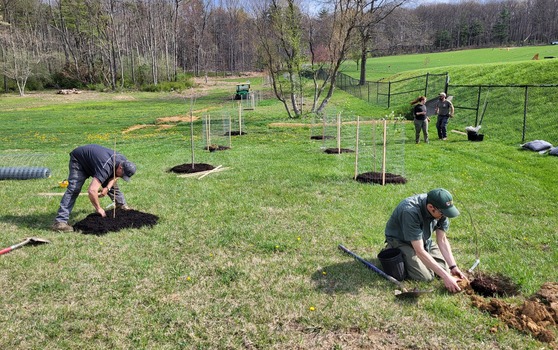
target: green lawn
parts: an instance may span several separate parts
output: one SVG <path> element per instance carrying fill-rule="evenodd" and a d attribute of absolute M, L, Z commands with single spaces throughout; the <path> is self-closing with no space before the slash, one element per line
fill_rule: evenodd
<path fill-rule="evenodd" d="M 402 72 L 421 70 L 429 70 L 441 68 L 441 71 L 451 71 L 455 66 L 468 65 L 504 64 L 518 62 L 522 62 L 532 60 L 537 53 L 540 61 L 550 60 L 544 57 L 551 57 L 558 58 L 558 45 L 545 45 L 543 46 L 509 47 L 468 50 L 451 51 L 439 53 L 429 53 L 408 55 L 377 57 L 367 59 L 367 81 L 376 81 L 389 78 Z M 358 79 L 360 74 L 358 67 L 354 61 L 346 61 L 341 72 L 352 76 Z M 480 79 L 482 76 L 477 75 Z"/>
<path fill-rule="evenodd" d="M 340 243 L 373 262 L 382 246 L 385 222 L 400 199 L 438 187 L 450 189 L 463 215 L 453 220 L 449 234 L 457 261 L 464 271 L 475 262 L 476 237 L 481 261 L 477 271 L 503 274 L 519 284 L 522 296 L 505 299 L 517 304 L 537 291 L 543 283 L 558 280 L 555 205 L 558 192 L 554 181 L 557 158 L 526 151 L 495 133 L 482 142 L 468 142 L 465 136 L 452 133 L 449 140 L 414 145 L 412 125 L 405 124 L 406 143 L 390 142 L 391 151 L 403 151 L 405 158 L 390 158 L 390 165 L 403 166 L 407 184 L 381 186 L 354 182 L 355 154 L 327 155 L 310 136 L 317 128 L 294 126 L 295 122 L 311 124 L 311 117 L 288 121 L 280 103 L 266 98 L 254 111 L 244 111 L 246 135 L 233 138 L 231 150 L 211 153 L 203 150 L 201 121 L 195 121 L 195 162 L 229 168 L 202 178 L 180 178 L 166 171 L 173 166 L 191 162 L 190 122 L 157 122 L 157 118 L 211 113 L 212 118 L 239 113 L 233 100 L 234 80 L 217 82 L 212 88 L 196 89 L 195 104 L 186 94 L 142 93 L 59 95 L 52 93 L 31 94 L 25 97 L 1 95 L 0 161 L 49 167 L 53 173 L 50 179 L 0 181 L 0 201 L 3 205 L 0 223 L 0 243 L 6 247 L 31 236 L 49 239 L 53 244 L 25 247 L 0 257 L 1 349 L 304 349 L 542 349 L 551 347 L 515 330 L 473 307 L 467 294 L 448 295 L 439 279 L 430 284 L 406 282 L 408 288 L 435 289 L 412 304 L 394 298 L 395 286 L 337 250 Z M 57 183 L 67 176 L 68 153 L 79 144 L 98 143 L 113 148 L 115 140 L 117 149 L 137 164 L 137 174 L 121 187 L 133 208 L 161 217 L 155 228 L 132 229 L 100 236 L 54 233 L 49 230 L 61 196 L 40 196 L 44 192 L 62 192 Z M 338 90 L 329 109 L 343 112 L 343 118 L 381 118 L 390 111 L 368 105 Z M 86 197 L 80 197 L 72 214 L 71 224 L 84 218 L 93 211 Z M 354 148 L 355 125 L 344 127 L 344 147 Z M 126 131 L 134 125 L 146 125 L 141 129 Z M 293 126 L 270 126 L 279 121 Z M 265 89 L 254 79 L 253 88 Z M 552 122 L 553 115 L 538 115 Z"/>

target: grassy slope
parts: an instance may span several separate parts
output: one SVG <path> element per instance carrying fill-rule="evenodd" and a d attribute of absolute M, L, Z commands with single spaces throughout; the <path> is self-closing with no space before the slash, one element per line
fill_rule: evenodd
<path fill-rule="evenodd" d="M 368 60 L 368 81 L 381 78 L 375 72 L 380 71 L 385 80 L 396 81 L 429 73 L 438 74 L 448 72 L 450 79 L 449 94 L 454 96 L 453 102 L 456 107 L 456 118 L 450 122 L 450 127 L 464 132 L 466 126 L 476 125 L 477 115 L 475 111 L 465 108 L 474 108 L 477 103 L 477 89 L 453 88 L 454 85 L 530 85 L 558 84 L 558 59 L 543 59 L 544 55 L 558 57 L 558 46 L 548 46 L 501 49 L 487 49 L 428 54 L 376 58 Z M 554 114 L 558 88 L 528 88 L 527 129 L 523 130 L 525 88 L 484 88 L 481 93 L 479 117 L 481 117 L 484 104 L 487 103 L 482 125 L 486 136 L 513 145 L 521 143 L 525 131 L 525 142 L 536 139 L 542 139 L 558 144 L 558 130 L 555 118 L 545 118 Z M 395 110 L 409 110 L 408 102 L 415 97 L 412 95 L 396 103 Z M 358 72 L 351 70 L 352 65 L 347 64 L 343 72 L 357 78 Z M 535 53 L 539 53 L 540 61 L 530 59 Z M 385 68 L 389 66 L 395 67 L 397 74 L 393 71 L 388 75 L 390 71 Z M 400 91 L 405 90 L 403 86 L 398 86 Z M 411 85 L 407 90 L 417 89 Z M 429 64 L 421 64 L 425 59 Z"/>
<path fill-rule="evenodd" d="M 404 197 L 441 185 L 453 191 L 463 216 L 452 221 L 451 236 L 456 257 L 465 270 L 475 259 L 474 236 L 478 234 L 481 263 L 478 270 L 507 275 L 520 284 L 523 295 L 532 295 L 544 282 L 558 280 L 555 203 L 558 191 L 554 185 L 555 158 L 522 151 L 492 136 L 482 143 L 471 143 L 454 134 L 446 144 L 434 140 L 430 145 L 405 144 L 405 175 L 410 181 L 404 186 L 371 186 L 353 182 L 354 155 L 326 156 L 320 149 L 321 144 L 309 140 L 309 128 L 267 127 L 269 122 L 286 121 L 280 105 L 272 100 L 263 101 L 255 111 L 246 112 L 246 136 L 233 139 L 233 150 L 211 153 L 201 151 L 201 139 L 196 137 L 196 161 L 227 166 L 229 170 L 200 179 L 182 179 L 165 172 L 169 167 L 191 161 L 188 123 L 179 123 L 171 129 L 147 128 L 124 134 L 120 132 L 135 124 L 152 124 L 159 117 L 183 114 L 190 109 L 190 101 L 173 94 L 86 94 L 70 98 L 54 95 L 20 97 L 2 96 L 2 155 L 43 154 L 32 161 L 52 167 L 53 177 L 46 180 L 0 181 L 0 202 L 6 203 L 0 222 L 1 240 L 6 247 L 30 235 L 52 239 L 52 245 L 22 248 L 0 258 L 0 304 L 5 311 L 0 318 L 3 329 L 0 347 L 26 349 L 83 349 L 272 348 L 327 348 L 500 349 L 539 349 L 545 345 L 513 330 L 473 308 L 466 295 L 448 295 L 438 280 L 429 285 L 409 282 L 409 287 L 434 288 L 434 292 L 420 299 L 416 305 L 394 300 L 392 285 L 336 251 L 340 242 L 372 261 L 382 245 L 383 226 L 395 204 Z M 119 149 L 138 164 L 138 174 L 123 187 L 130 203 L 137 209 L 161 216 L 161 222 L 152 229 L 128 230 L 99 237 L 76 234 L 54 234 L 48 230 L 61 197 L 40 197 L 37 192 L 57 192 L 56 182 L 66 177 L 67 152 L 81 143 L 96 142 L 110 147 L 117 136 Z M 209 110 L 213 116 L 237 111 L 227 98 L 233 90 L 219 82 L 210 95 L 198 96 L 194 111 Z M 331 108 L 376 118 L 386 113 L 338 91 Z M 91 212 L 90 203 L 80 197 L 71 218 L 79 221 Z M 201 124 L 197 122 L 196 135 L 201 135 Z"/>

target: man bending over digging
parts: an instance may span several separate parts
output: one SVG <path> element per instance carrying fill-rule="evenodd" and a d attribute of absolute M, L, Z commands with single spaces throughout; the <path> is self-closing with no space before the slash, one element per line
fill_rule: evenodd
<path fill-rule="evenodd" d="M 415 195 L 405 199 L 398 204 L 387 223 L 385 228 L 386 248 L 396 248 L 400 250 L 403 257 L 406 274 L 411 280 L 430 281 L 437 275 L 442 279 L 446 288 L 451 292 L 457 292 L 461 290 L 456 282 L 467 278 L 460 270 L 455 261 L 450 244 L 446 236 L 450 224 L 448 219 L 459 216 L 459 211 L 453 204 L 453 197 L 446 189 L 438 188 L 424 194 Z M 431 236 L 434 231 L 436 235 L 436 242 L 432 241 Z"/>
<path fill-rule="evenodd" d="M 74 206 L 76 200 L 86 179 L 92 176 L 92 180 L 88 190 L 88 196 L 96 212 L 104 218 L 106 215 L 105 210 L 100 206 L 99 198 L 108 195 L 111 199 L 115 201 L 116 208 L 126 210 L 130 209 L 127 205 L 123 194 L 119 189 L 116 182 L 119 177 L 127 181 L 135 174 L 136 168 L 135 164 L 127 160 L 126 157 L 110 149 L 94 144 L 77 147 L 70 154 L 68 182 L 68 186 L 61 200 L 60 207 L 57 213 L 52 229 L 59 232 L 68 232 L 73 231 L 72 226 L 68 225 L 69 216 Z"/>

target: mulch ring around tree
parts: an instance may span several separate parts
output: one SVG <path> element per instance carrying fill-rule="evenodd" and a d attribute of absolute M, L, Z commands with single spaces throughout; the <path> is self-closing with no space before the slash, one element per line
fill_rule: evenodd
<path fill-rule="evenodd" d="M 168 170 L 168 172 L 172 172 L 177 173 L 184 174 L 200 172 L 211 170 L 215 169 L 213 168 L 216 168 L 209 164 L 201 163 L 184 163 L 186 164 L 177 165 Z"/>
<path fill-rule="evenodd" d="M 382 179 L 383 177 L 381 172 L 368 172 L 357 175 L 356 180 L 360 182 L 382 184 Z M 406 178 L 400 175 L 389 173 L 385 173 L 385 184 L 404 184 L 408 181 Z"/>
<path fill-rule="evenodd" d="M 111 232 L 116 232 L 125 229 L 132 228 L 151 227 L 157 224 L 158 218 L 156 215 L 145 213 L 131 209 L 127 210 L 121 210 L 117 209 L 116 211 L 110 210 L 106 210 L 106 217 L 102 217 L 96 213 L 92 213 L 82 220 L 73 225 L 74 230 L 84 234 L 89 234 L 102 235 Z"/>
<path fill-rule="evenodd" d="M 209 150 L 211 152 L 220 151 L 229 150 L 230 148 L 230 147 L 218 145 L 213 144 L 206 147 L 205 150 Z"/>
<path fill-rule="evenodd" d="M 556 348 L 555 336 L 558 319 L 558 282 L 548 282 L 543 284 L 539 291 L 521 303 L 509 303 L 497 297 L 520 295 L 517 285 L 508 278 L 500 275 L 476 274 L 471 280 L 470 285 L 465 288 L 466 292 L 470 296 L 473 306 L 492 315 L 502 321 L 506 327 L 512 327 L 523 333 L 530 334 L 539 341 L 552 344 Z M 498 326 L 491 328 L 492 333 L 498 332 Z"/>
<path fill-rule="evenodd" d="M 325 153 L 329 154 L 333 154 L 350 153 L 354 153 L 354 151 L 350 149 L 342 148 L 328 148 L 324 150 Z"/>
<path fill-rule="evenodd" d="M 248 133 L 241 131 L 229 131 L 231 132 L 227 132 L 221 136 L 238 136 L 245 135 Z"/>
<path fill-rule="evenodd" d="M 327 135 L 317 135 L 309 137 L 313 140 L 319 140 L 334 139 L 335 137 Z"/>

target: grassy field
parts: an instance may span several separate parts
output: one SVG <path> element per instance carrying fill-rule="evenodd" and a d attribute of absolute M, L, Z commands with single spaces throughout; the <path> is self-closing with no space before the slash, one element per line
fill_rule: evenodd
<path fill-rule="evenodd" d="M 0 166 L 17 165 L 49 166 L 53 174 L 50 179 L 0 181 L 1 228 L 0 243 L 6 247 L 32 235 L 52 240 L 52 244 L 22 248 L 0 257 L 1 349 L 398 349 L 544 349 L 553 347 L 515 330 L 473 307 L 467 294 L 448 295 L 439 279 L 430 284 L 406 282 L 408 288 L 435 289 L 414 303 L 394 298 L 394 286 L 336 249 L 341 243 L 373 262 L 383 245 L 384 224 L 400 199 L 441 186 L 451 191 L 463 215 L 453 220 L 449 234 L 458 263 L 465 271 L 476 260 L 476 238 L 481 262 L 477 271 L 503 274 L 519 284 L 522 295 L 505 300 L 517 304 L 537 291 L 544 282 L 558 280 L 555 205 L 558 194 L 555 178 L 556 158 L 522 150 L 496 135 L 478 143 L 468 142 L 465 135 L 450 134 L 450 140 L 414 145 L 412 127 L 407 123 L 403 160 L 407 184 L 382 186 L 354 182 L 354 154 L 326 155 L 320 147 L 323 143 L 310 140 L 311 127 L 295 127 L 295 123 L 311 123 L 311 118 L 288 121 L 280 104 L 270 98 L 262 100 L 254 111 L 245 111 L 245 135 L 233 138 L 231 150 L 210 153 L 202 149 L 201 121 L 195 122 L 195 162 L 222 165 L 229 169 L 200 178 L 180 178 L 166 171 L 173 166 L 191 162 L 190 123 L 164 121 L 158 118 L 186 116 L 191 108 L 195 116 L 237 114 L 232 97 L 234 81 L 214 81 L 182 95 L 157 93 L 84 94 L 67 96 L 50 93 L 30 94 L 25 97 L 1 95 Z M 63 193 L 57 184 L 67 176 L 68 153 L 75 147 L 87 143 L 98 143 L 112 148 L 116 139 L 117 149 L 137 164 L 138 170 L 130 182 L 121 185 L 130 206 L 161 218 L 156 226 L 101 235 L 59 234 L 49 231 L 61 196 L 40 196 L 44 192 Z M 379 118 L 390 112 L 367 104 L 337 90 L 331 108 L 348 114 Z M 93 211 L 87 199 L 79 197 L 70 222 L 78 222 Z M 251 78 L 254 87 L 264 90 L 259 80 Z M 554 123 L 553 115 L 539 115 Z M 270 126 L 280 121 L 287 125 Z"/>
<path fill-rule="evenodd" d="M 442 72 L 449 71 L 450 73 L 458 66 L 464 65 L 471 66 L 493 64 L 503 64 L 532 61 L 534 56 L 538 54 L 539 61 L 544 61 L 546 57 L 558 57 L 558 45 L 546 45 L 542 46 L 508 47 L 471 50 L 450 51 L 441 53 L 429 53 L 409 55 L 377 57 L 367 59 L 367 81 L 376 81 L 389 78 L 392 80 L 399 74 L 405 74 L 410 71 L 423 70 L 427 70 L 432 72 L 432 69 L 437 69 Z M 354 61 L 349 61 L 344 64 L 342 72 L 359 79 L 359 68 Z M 478 79 L 486 79 L 485 76 L 478 74 L 474 76 Z M 476 70 L 472 70 L 471 73 L 476 72 Z M 475 82 L 466 82 L 470 84 Z M 536 83 L 532 79 L 531 82 Z"/>

